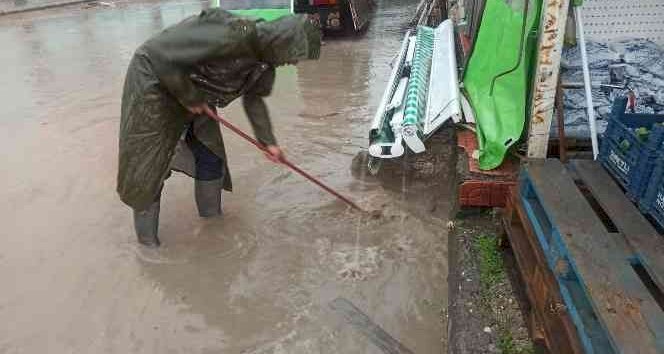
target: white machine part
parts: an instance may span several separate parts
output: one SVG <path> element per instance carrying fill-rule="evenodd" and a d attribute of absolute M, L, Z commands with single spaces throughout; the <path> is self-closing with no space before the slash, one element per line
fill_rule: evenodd
<path fill-rule="evenodd" d="M 448 119 L 452 119 L 456 122 L 461 121 L 461 114 L 460 95 L 454 37 L 454 27 L 451 20 L 446 20 L 436 28 L 435 32 L 434 47 L 432 61 L 431 75 L 428 92 L 429 92 L 426 117 L 424 122 L 423 133 L 428 136 L 434 132 Z"/>
<path fill-rule="evenodd" d="M 450 119 L 456 122 L 461 121 L 461 97 L 458 79 L 454 37 L 454 27 L 451 20 L 447 20 L 433 30 L 433 44 L 430 48 L 431 53 L 430 70 L 428 80 L 426 84 L 426 99 L 423 116 L 419 117 L 419 123 L 405 125 L 404 119 L 405 99 L 408 89 L 409 75 L 416 49 L 417 36 L 407 35 L 403 43 L 396 60 L 383 98 L 375 116 L 371 127 L 369 152 L 371 156 L 378 158 L 394 158 L 405 154 L 405 144 L 412 152 L 419 153 L 426 151 L 424 140 L 434 133 L 446 121 Z M 385 141 L 385 136 L 394 136 L 394 141 Z M 431 31 L 433 29 L 425 28 L 423 30 Z M 390 133 L 384 129 L 391 129 Z M 385 132 L 381 135 L 376 133 Z"/>

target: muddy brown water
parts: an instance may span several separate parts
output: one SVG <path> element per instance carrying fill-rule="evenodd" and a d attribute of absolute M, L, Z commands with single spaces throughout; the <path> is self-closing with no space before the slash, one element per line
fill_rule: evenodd
<path fill-rule="evenodd" d="M 0 98 L 0 167 L 0 221 L 0 353 L 384 353 L 380 349 L 331 310 L 329 303 L 337 297 L 348 299 L 388 333 L 415 353 L 442 353 L 445 347 L 445 309 L 447 305 L 447 231 L 444 224 L 450 207 L 449 170 L 434 171 L 421 184 L 416 176 L 396 173 L 389 184 L 351 174 L 352 161 L 366 145 L 365 131 L 377 106 L 404 29 L 417 1 L 381 0 L 369 31 L 357 38 L 327 40 L 320 61 L 281 69 L 269 104 L 278 138 L 291 160 L 370 210 L 381 209 L 382 218 L 362 217 L 284 168 L 268 163 L 254 148 L 225 131 L 236 192 L 225 195 L 225 216 L 206 220 L 196 217 L 192 180 L 177 174 L 168 180 L 163 198 L 160 231 L 163 247 L 151 253 L 136 246 L 130 211 L 114 193 L 120 98 L 124 72 L 134 49 L 152 33 L 208 6 L 198 2 L 117 2 L 114 7 L 71 7 L 0 18 Z M 222 113 L 248 129 L 241 106 L 234 104 Z"/>

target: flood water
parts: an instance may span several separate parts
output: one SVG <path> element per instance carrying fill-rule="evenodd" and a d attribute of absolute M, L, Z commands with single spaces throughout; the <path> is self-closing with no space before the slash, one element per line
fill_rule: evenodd
<path fill-rule="evenodd" d="M 223 130 L 236 191 L 226 195 L 223 218 L 199 219 L 193 199 L 193 180 L 177 173 L 167 181 L 162 202 L 159 251 L 147 251 L 136 245 L 130 210 L 115 195 L 120 99 L 125 70 L 135 48 L 155 32 L 209 6 L 200 2 L 164 1 L 117 2 L 113 7 L 71 7 L 0 17 L 0 149 L 0 221 L 0 353 L 384 353 L 330 308 L 329 303 L 340 296 L 347 299 L 414 353 L 443 353 L 446 341 L 447 271 L 447 214 L 452 205 L 450 171 L 435 172 L 433 187 L 417 187 L 405 174 L 386 184 L 351 173 L 352 160 L 366 145 L 366 131 L 382 95 L 390 66 L 418 0 L 380 0 L 368 32 L 354 38 L 327 39 L 319 61 L 278 69 L 278 80 L 268 103 L 278 139 L 292 161 L 368 209 L 381 211 L 381 217 L 361 216 L 285 168 L 270 163 L 250 145 Z M 222 111 L 227 118 L 249 129 L 241 105 L 235 103 Z"/>

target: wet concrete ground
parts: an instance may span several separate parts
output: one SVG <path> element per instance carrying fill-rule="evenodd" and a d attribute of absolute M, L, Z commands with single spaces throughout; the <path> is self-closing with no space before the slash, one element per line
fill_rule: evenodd
<path fill-rule="evenodd" d="M 160 232 L 163 248 L 149 253 L 136 245 L 130 211 L 114 193 L 120 98 L 125 69 L 134 49 L 152 33 L 208 6 L 204 3 L 175 1 L 118 3 L 114 8 L 65 8 L 0 18 L 0 98 L 0 167 L 0 220 L 0 353 L 384 353 L 362 331 L 348 323 L 328 306 L 338 296 L 349 300 L 384 330 L 415 353 L 441 353 L 445 351 L 447 292 L 447 217 L 452 205 L 452 163 L 448 168 L 431 168 L 427 161 L 415 162 L 415 171 L 391 174 L 383 183 L 350 171 L 353 159 L 366 144 L 365 133 L 389 75 L 389 62 L 398 49 L 405 26 L 418 1 L 382 0 L 368 32 L 355 39 L 327 40 L 320 61 L 281 69 L 269 104 L 278 138 L 292 160 L 369 209 L 382 209 L 382 218 L 361 217 L 284 168 L 269 163 L 249 145 L 224 131 L 236 192 L 225 195 L 225 216 L 203 221 L 195 211 L 192 179 L 176 174 L 168 180 L 162 202 Z M 249 128 L 240 105 L 234 104 L 223 113 L 245 128 Z M 450 149 L 443 148 L 437 158 L 452 159 Z"/>

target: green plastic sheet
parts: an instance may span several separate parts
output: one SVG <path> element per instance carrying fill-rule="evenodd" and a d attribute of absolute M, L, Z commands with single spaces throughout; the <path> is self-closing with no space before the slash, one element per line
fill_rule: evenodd
<path fill-rule="evenodd" d="M 231 10 L 228 11 L 237 15 L 245 17 L 258 18 L 262 19 L 266 21 L 271 21 L 290 14 L 290 9 L 286 8 L 275 8 L 273 9 L 267 8 L 263 9 L 253 9 Z"/>
<path fill-rule="evenodd" d="M 523 50 L 520 54 L 523 20 L 525 15 L 523 2 L 511 1 L 510 5 L 504 0 L 487 0 L 477 38 L 463 80 L 464 86 L 475 115 L 479 152 L 479 167 L 484 170 L 495 169 L 501 165 L 509 148 L 520 140 L 525 124 L 528 93 L 537 35 L 537 27 L 542 0 L 530 0 Z M 492 82 L 497 75 L 493 90 L 491 91 Z M 510 72 L 518 62 L 516 70 Z M 519 64 L 519 54 L 523 58 Z"/>

